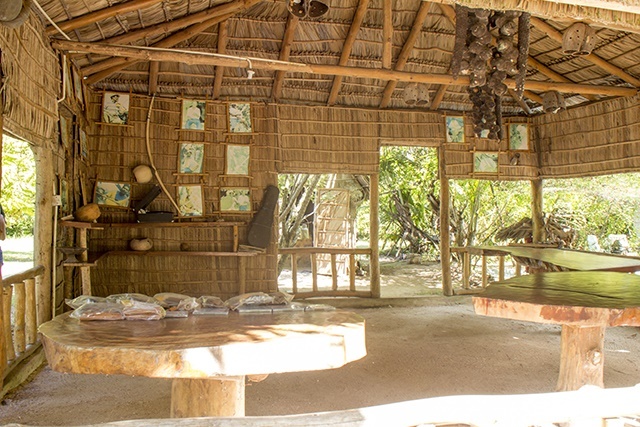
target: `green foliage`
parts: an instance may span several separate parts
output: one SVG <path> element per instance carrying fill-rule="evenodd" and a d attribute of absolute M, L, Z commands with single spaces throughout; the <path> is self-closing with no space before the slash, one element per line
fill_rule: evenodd
<path fill-rule="evenodd" d="M 18 237 L 33 234 L 35 211 L 35 164 L 33 152 L 27 142 L 6 136 L 4 136 L 2 158 L 2 189 L 0 200 L 5 213 L 8 237 Z"/>

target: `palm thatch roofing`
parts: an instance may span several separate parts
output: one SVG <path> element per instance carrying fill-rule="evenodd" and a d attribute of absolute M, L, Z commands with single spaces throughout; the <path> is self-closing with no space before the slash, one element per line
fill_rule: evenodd
<path fill-rule="evenodd" d="M 164 96 L 313 105 L 334 105 L 358 108 L 425 109 L 460 112 L 470 111 L 472 107 L 467 91 L 468 77 L 452 78 L 450 68 L 455 36 L 454 0 L 421 1 L 417 0 L 324 0 L 330 10 L 322 17 L 300 19 L 288 13 L 287 0 L 126 0 L 121 2 L 109 0 L 38 0 L 42 10 L 57 26 L 49 25 L 47 32 L 56 48 L 67 53 L 89 86 L 97 90 L 111 90 Z M 541 113 L 542 93 L 550 90 L 562 91 L 568 107 L 613 97 L 635 95 L 640 84 L 640 8 L 634 0 L 523 1 L 509 0 L 455 0 L 465 6 L 501 10 L 522 10 L 531 12 L 531 27 L 524 100 L 509 96 L 503 97 L 503 115 L 521 115 Z M 597 42 L 592 54 L 585 56 L 564 54 L 561 45 L 562 33 L 574 22 L 586 22 L 596 30 Z M 431 101 L 430 106 L 407 105 L 403 100 L 403 90 L 411 80 L 427 84 Z M 256 73 L 248 80 L 248 68 Z"/>

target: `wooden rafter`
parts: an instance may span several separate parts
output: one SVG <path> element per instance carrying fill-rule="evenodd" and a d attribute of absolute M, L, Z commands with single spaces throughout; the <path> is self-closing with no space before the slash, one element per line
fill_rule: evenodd
<path fill-rule="evenodd" d="M 530 91 L 525 90 L 522 94 L 531 100 L 538 103 L 538 104 L 542 105 L 543 103 L 542 97 L 539 95 Z"/>
<path fill-rule="evenodd" d="M 163 23 L 138 30 L 129 32 L 122 35 L 106 39 L 102 42 L 110 44 L 124 44 L 135 41 L 171 33 L 180 29 L 187 27 L 184 31 L 188 32 L 195 26 L 207 21 L 217 23 L 230 17 L 239 12 L 247 9 L 261 0 L 242 0 L 240 1 L 227 3 L 190 15 L 168 22 Z M 107 59 L 82 69 L 83 75 L 90 75 L 113 67 L 117 64 Z M 218 21 L 214 21 L 217 17 Z"/>
<path fill-rule="evenodd" d="M 508 89 L 508 92 L 511 97 L 515 100 L 525 113 L 525 114 L 530 115 L 532 114 L 531 110 L 524 100 L 520 97 L 518 95 L 513 89 Z"/>
<path fill-rule="evenodd" d="M 429 12 L 431 6 L 430 3 L 422 1 L 415 18 L 410 32 L 395 63 L 394 69 L 400 71 L 404 70 L 409 57 L 421 32 L 425 20 Z M 386 108 L 390 101 L 393 93 L 397 85 L 397 81 L 389 81 L 386 86 L 379 107 L 382 108 Z"/>
<path fill-rule="evenodd" d="M 93 12 L 88 13 L 66 21 L 55 23 L 61 30 L 65 32 L 77 29 L 117 15 L 139 10 L 161 2 L 164 0 L 134 0 L 122 3 Z M 46 29 L 47 35 L 51 36 L 59 33 L 55 27 L 51 26 Z"/>
<path fill-rule="evenodd" d="M 228 19 L 219 23 L 218 29 L 217 52 L 220 54 L 226 54 L 226 47 L 228 40 Z M 215 66 L 215 73 L 213 89 L 213 99 L 218 99 L 220 96 L 222 83 L 224 72 L 225 67 L 221 66 Z"/>
<path fill-rule="evenodd" d="M 616 75 L 626 82 L 631 84 L 636 87 L 640 87 L 640 80 L 630 75 L 623 70 L 607 61 L 594 53 L 581 57 L 587 60 L 611 74 Z M 530 23 L 543 32 L 549 37 L 562 45 L 563 34 L 543 20 L 538 18 L 532 17 Z"/>
<path fill-rule="evenodd" d="M 439 107 L 442 101 L 447 90 L 449 85 L 443 84 L 441 85 L 440 85 L 433 98 L 431 101 L 429 108 L 433 111 L 436 111 Z"/>
<path fill-rule="evenodd" d="M 390 69 L 392 64 L 393 36 L 393 15 L 392 0 L 383 0 L 383 43 L 382 64 L 382 68 L 386 69 Z"/>
<path fill-rule="evenodd" d="M 338 65 L 343 66 L 347 64 L 354 43 L 368 7 L 369 0 L 359 0 L 359 2 L 352 21 L 349 31 L 345 40 Z M 336 101 L 342 84 L 343 78 L 342 76 L 335 76 L 327 104 L 332 106 Z"/>
<path fill-rule="evenodd" d="M 277 71 L 295 72 L 326 75 L 337 75 L 358 78 L 409 81 L 428 84 L 458 84 L 465 85 L 469 83 L 469 77 L 461 76 L 455 81 L 451 75 L 437 74 L 427 74 L 390 70 L 331 65 L 309 64 L 272 60 L 260 58 L 233 57 L 201 52 L 192 52 L 184 50 L 163 49 L 133 46 L 122 46 L 106 45 L 98 43 L 85 43 L 62 40 L 54 40 L 51 45 L 57 49 L 65 51 L 78 51 L 113 56 L 121 56 L 133 61 L 163 61 L 184 63 L 190 65 L 217 65 L 241 68 L 250 68 Z M 539 91 L 556 90 L 560 92 L 595 94 L 611 96 L 633 96 L 637 94 L 637 89 L 613 86 L 602 86 L 552 82 L 527 81 L 524 86 L 532 90 Z M 506 79 L 505 84 L 510 88 L 515 88 L 515 81 L 511 79 Z"/>
<path fill-rule="evenodd" d="M 291 14 L 289 14 L 279 56 L 279 60 L 284 61 L 288 61 L 290 56 L 291 46 L 299 20 L 298 18 Z M 272 97 L 276 102 L 279 101 L 285 72 L 280 70 L 281 71 L 276 71 L 272 91 Z"/>
<path fill-rule="evenodd" d="M 556 3 L 566 4 L 574 6 L 582 6 L 624 12 L 628 12 L 638 14 L 640 14 L 640 6 L 637 2 L 620 0 L 544 0 L 544 1 Z"/>
<path fill-rule="evenodd" d="M 150 96 L 156 93 L 158 85 L 158 80 L 160 63 L 156 61 L 151 61 L 149 64 L 149 75 L 148 90 Z"/>
<path fill-rule="evenodd" d="M 564 0 L 560 3 L 548 0 L 529 0 L 525 1 L 519 0 L 429 0 L 437 3 L 458 4 L 472 8 L 476 8 L 496 10 L 512 10 L 528 12 L 535 16 L 542 17 L 552 17 L 556 20 L 584 21 L 591 22 L 603 27 L 630 32 L 640 33 L 640 14 L 627 9 L 623 11 L 613 10 L 607 7 L 610 2 L 602 0 Z M 632 2 L 624 2 L 619 3 L 631 6 Z M 591 5 L 585 4 L 590 1 Z"/>

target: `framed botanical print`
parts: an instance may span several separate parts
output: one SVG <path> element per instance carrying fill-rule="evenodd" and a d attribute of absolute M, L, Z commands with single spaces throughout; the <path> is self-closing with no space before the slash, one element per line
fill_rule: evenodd
<path fill-rule="evenodd" d="M 182 216 L 204 216 L 203 189 L 201 185 L 181 185 L 177 187 L 177 202 L 181 217 Z"/>
<path fill-rule="evenodd" d="M 182 100 L 181 117 L 181 129 L 190 130 L 205 130 L 206 102 L 195 100 L 188 100 Z"/>
<path fill-rule="evenodd" d="M 231 212 L 250 212 L 251 210 L 250 188 L 220 188 L 220 211 Z"/>
<path fill-rule="evenodd" d="M 445 139 L 447 143 L 465 143 L 464 124 L 464 117 L 460 116 L 446 116 L 445 119 L 446 134 Z"/>
<path fill-rule="evenodd" d="M 131 184 L 126 182 L 96 181 L 94 196 L 94 202 L 100 205 L 113 207 L 128 208 L 130 203 Z"/>
<path fill-rule="evenodd" d="M 499 153 L 495 152 L 474 152 L 473 161 L 473 173 L 481 173 L 496 174 L 498 171 L 498 163 Z"/>
<path fill-rule="evenodd" d="M 80 76 L 79 72 L 76 68 L 72 67 L 73 86 L 75 97 L 77 101 L 80 105 L 84 105 L 84 95 L 81 76 Z"/>
<path fill-rule="evenodd" d="M 178 173 L 183 174 L 201 174 L 203 171 L 205 144 L 199 143 L 179 143 L 178 162 Z"/>
<path fill-rule="evenodd" d="M 250 105 L 249 103 L 230 103 L 228 106 L 229 132 L 234 133 L 252 133 L 252 127 Z"/>
<path fill-rule="evenodd" d="M 529 143 L 529 139 L 528 124 L 524 123 L 510 123 L 508 127 L 509 145 L 509 149 L 513 151 L 528 151 L 530 148 Z"/>
<path fill-rule="evenodd" d="M 60 181 L 60 189 L 59 191 L 61 202 L 60 208 L 63 214 L 69 213 L 69 202 L 68 183 L 67 179 L 61 176 Z"/>
<path fill-rule="evenodd" d="M 73 137 L 73 117 L 68 117 L 64 114 L 60 114 L 59 118 L 60 130 L 60 139 L 63 146 L 66 150 L 70 150 L 72 145 Z"/>
<path fill-rule="evenodd" d="M 88 157 L 88 145 L 86 131 L 85 133 L 84 129 L 80 128 L 79 131 L 79 139 L 80 151 L 82 158 L 87 159 Z"/>
<path fill-rule="evenodd" d="M 226 147 L 225 172 L 226 175 L 249 175 L 250 149 L 250 145 L 242 145 L 228 144 Z"/>
<path fill-rule="evenodd" d="M 130 94 L 111 92 L 104 92 L 103 99 L 102 118 L 104 123 L 111 124 L 128 124 L 128 119 L 130 98 Z"/>

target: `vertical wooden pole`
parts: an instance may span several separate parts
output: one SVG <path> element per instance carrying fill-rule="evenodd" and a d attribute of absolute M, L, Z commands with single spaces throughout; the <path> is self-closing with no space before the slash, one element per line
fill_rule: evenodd
<path fill-rule="evenodd" d="M 312 288 L 314 292 L 318 292 L 318 286 L 317 265 L 317 257 L 315 253 L 310 254 L 311 261 L 312 277 Z"/>
<path fill-rule="evenodd" d="M 90 267 L 86 266 L 83 266 L 78 269 L 80 269 L 80 273 L 82 290 L 82 295 L 92 295 L 91 281 L 90 276 Z"/>
<path fill-rule="evenodd" d="M 4 317 L 4 292 L 0 289 L 0 388 L 3 384 L 4 374 L 7 364 L 7 353 L 6 349 L 7 343 L 5 335 L 5 326 L 6 328 Z"/>
<path fill-rule="evenodd" d="M 585 385 L 594 385 L 603 388 L 604 340 L 605 326 L 598 326 L 584 327 L 572 325 L 563 325 L 561 336 L 561 353 L 560 371 L 557 386 L 557 391 L 565 391 L 576 390 Z"/>
<path fill-rule="evenodd" d="M 227 417 L 243 417 L 245 413 L 245 376 L 239 376 L 226 379 L 202 379 L 174 378 L 172 384 L 170 417 L 175 418 L 202 417 L 210 416 Z"/>
<path fill-rule="evenodd" d="M 469 289 L 470 287 L 471 263 L 471 255 L 466 250 L 462 254 L 462 284 L 464 289 Z"/>
<path fill-rule="evenodd" d="M 521 264 L 516 262 L 515 271 L 515 275 L 516 277 L 521 276 L 522 273 L 521 268 Z"/>
<path fill-rule="evenodd" d="M 373 298 L 380 298 L 381 294 L 380 281 L 379 252 L 379 174 L 370 174 L 370 246 L 371 250 L 370 265 L 370 278 L 371 294 Z"/>
<path fill-rule="evenodd" d="M 6 355 L 6 360 L 9 361 L 14 360 L 16 355 L 15 354 L 14 345 L 12 336 L 11 313 L 12 291 L 13 286 L 3 286 L 3 313 L 4 331 L 2 332 L 4 335 Z"/>
<path fill-rule="evenodd" d="M 337 278 L 338 280 L 337 263 L 336 254 L 331 253 L 333 254 L 330 254 L 331 272 L 332 282 L 332 289 L 333 291 L 337 291 L 338 287 L 338 283 Z"/>
<path fill-rule="evenodd" d="M 17 354 L 21 354 L 26 350 L 25 329 L 25 289 L 24 282 L 19 282 L 14 284 L 14 296 L 15 312 L 13 330 L 15 347 Z"/>
<path fill-rule="evenodd" d="M 451 297 L 454 293 L 451 278 L 450 261 L 451 263 L 450 242 L 450 199 L 449 182 L 446 175 L 444 153 L 444 146 L 440 145 L 438 155 L 440 190 L 440 254 L 442 274 L 442 282 L 443 294 Z"/>
<path fill-rule="evenodd" d="M 242 256 L 239 256 L 237 261 L 238 271 L 239 294 L 243 294 L 246 293 L 246 272 L 247 266 L 246 257 Z"/>
<path fill-rule="evenodd" d="M 292 285 L 292 290 L 295 295 L 298 291 L 297 284 L 297 254 L 293 253 L 295 254 L 291 254 L 291 263 Z"/>
<path fill-rule="evenodd" d="M 487 256 L 483 254 L 482 257 L 482 287 L 484 288 L 486 287 L 488 283 L 487 264 Z"/>
<path fill-rule="evenodd" d="M 382 64 L 382 68 L 387 69 L 391 69 L 392 59 L 392 51 L 393 45 L 392 41 L 393 37 L 393 29 L 392 6 L 392 0 L 383 0 L 383 45 Z"/>
<path fill-rule="evenodd" d="M 349 257 L 349 280 L 350 278 L 349 285 L 349 289 L 352 291 L 356 291 L 355 278 L 356 280 L 356 261 L 355 254 L 351 253 Z"/>
<path fill-rule="evenodd" d="M 25 327 L 26 343 L 30 345 L 35 343 L 37 339 L 37 326 L 36 303 L 35 295 L 36 283 L 35 279 L 27 279 L 25 282 L 25 302 L 26 306 L 25 317 L 26 324 Z"/>
<path fill-rule="evenodd" d="M 532 196 L 531 200 L 532 223 L 533 235 L 533 243 L 542 243 L 545 239 L 545 235 L 543 219 L 543 183 L 542 179 L 531 180 L 531 192 Z"/>
<path fill-rule="evenodd" d="M 53 197 L 52 184 L 54 180 L 52 151 L 50 146 L 34 147 L 36 166 L 36 213 L 35 233 L 34 264 L 44 266 L 44 272 L 36 288 L 37 317 L 38 325 L 51 319 L 52 309 L 52 285 L 51 274 L 53 270 L 52 261 L 53 235 Z"/>
<path fill-rule="evenodd" d="M 505 278 L 505 257 L 502 255 L 500 255 L 499 258 L 499 275 L 498 277 L 499 281 L 503 281 Z"/>

